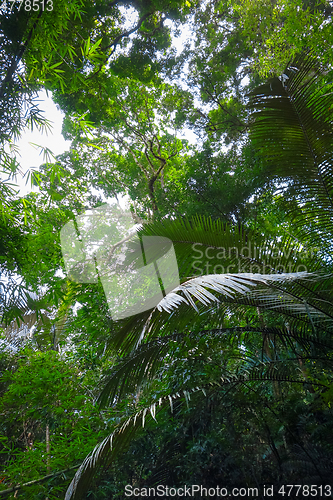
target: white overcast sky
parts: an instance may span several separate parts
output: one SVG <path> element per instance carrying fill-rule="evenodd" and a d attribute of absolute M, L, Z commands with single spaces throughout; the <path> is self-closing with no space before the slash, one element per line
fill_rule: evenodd
<path fill-rule="evenodd" d="M 19 155 L 18 159 L 21 169 L 25 173 L 32 168 L 37 169 L 43 162 L 43 156 L 40 149 L 33 145 L 34 144 L 50 149 L 55 156 L 69 149 L 70 145 L 70 141 L 65 141 L 61 133 L 62 125 L 64 114 L 60 111 L 58 106 L 52 101 L 50 92 L 48 96 L 44 90 L 39 93 L 39 102 L 37 103 L 45 118 L 51 122 L 52 129 L 50 131 L 26 130 L 23 131 L 21 137 L 16 143 L 19 148 Z M 31 190 L 30 181 L 26 186 L 26 178 L 20 179 L 18 176 L 17 181 L 20 187 L 20 194 L 24 195 Z"/>

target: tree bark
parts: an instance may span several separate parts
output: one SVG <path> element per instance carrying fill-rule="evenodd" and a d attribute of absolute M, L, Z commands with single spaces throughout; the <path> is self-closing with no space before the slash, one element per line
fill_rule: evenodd
<path fill-rule="evenodd" d="M 50 473 L 50 439 L 49 428 L 49 424 L 46 424 L 46 455 L 47 471 L 49 475 Z M 45 500 L 49 500 L 47 496 L 45 499 Z"/>
<path fill-rule="evenodd" d="M 49 424 L 47 424 L 46 427 L 46 443 L 47 467 L 47 472 L 50 473 L 50 439 L 49 428 Z"/>

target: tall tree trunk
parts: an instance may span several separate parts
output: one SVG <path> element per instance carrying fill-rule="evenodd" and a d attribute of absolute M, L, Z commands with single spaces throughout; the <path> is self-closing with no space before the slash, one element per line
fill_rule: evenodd
<path fill-rule="evenodd" d="M 46 427 L 46 455 L 47 465 L 47 469 L 48 475 L 50 472 L 50 439 L 49 428 L 49 424 L 47 424 Z"/>
<path fill-rule="evenodd" d="M 46 456 L 47 470 L 47 474 L 50 474 L 50 436 L 49 429 L 49 425 L 47 422 L 46 427 Z M 47 496 L 45 500 L 49 500 Z"/>

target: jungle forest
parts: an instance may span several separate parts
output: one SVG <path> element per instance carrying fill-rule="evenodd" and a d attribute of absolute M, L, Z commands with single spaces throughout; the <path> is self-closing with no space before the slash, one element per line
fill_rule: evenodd
<path fill-rule="evenodd" d="M 291 499 L 333 497 L 333 52 L 332 1 L 320 0 L 1 0 L 0 16 L 0 497 L 5 499 L 50 500 L 92 500 L 138 498 L 223 498 Z M 48 131 L 52 124 L 41 108 L 39 93 L 46 90 L 63 114 L 62 135 L 71 143 L 68 151 L 56 156 L 46 147 L 39 167 L 23 173 L 17 141 L 26 130 Z M 26 194 L 20 194 L 18 178 L 22 174 L 31 186 Z"/>

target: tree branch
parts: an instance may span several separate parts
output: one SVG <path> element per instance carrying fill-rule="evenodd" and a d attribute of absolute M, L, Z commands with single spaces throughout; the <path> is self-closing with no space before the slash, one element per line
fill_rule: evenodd
<path fill-rule="evenodd" d="M 0 99 L 2 99 L 4 95 L 5 91 L 6 84 L 7 84 L 11 81 L 16 70 L 23 56 L 32 37 L 34 31 L 44 11 L 41 8 L 37 17 L 30 31 L 29 32 L 25 42 L 21 47 L 17 55 L 13 57 L 12 63 L 8 69 L 5 78 L 1 84 L 0 93 Z"/>
<path fill-rule="evenodd" d="M 122 138 L 110 132 L 108 132 L 116 141 L 120 143 L 123 147 L 129 151 L 133 158 L 135 163 L 136 163 L 139 168 L 143 173 L 145 176 L 147 180 L 149 178 L 148 173 L 144 166 L 142 164 L 138 159 L 135 153 L 129 144 L 127 144 L 125 140 Z"/>
<path fill-rule="evenodd" d="M 103 67 L 107 62 L 110 57 L 115 51 L 117 46 L 121 39 L 130 35 L 139 29 L 144 21 L 154 13 L 153 11 L 147 13 L 139 19 L 138 23 L 131 29 L 119 35 L 107 46 L 102 48 L 103 51 L 113 48 L 113 49 L 110 54 L 108 54 L 104 61 L 101 63 L 97 71 L 96 71 L 86 79 L 90 79 L 92 78 L 101 71 Z M 115 2 L 112 3 L 115 5 Z"/>
<path fill-rule="evenodd" d="M 218 98 L 211 93 L 207 88 L 203 88 L 204 92 L 220 107 L 220 109 L 230 116 L 232 123 L 236 126 L 247 128 L 247 125 L 236 116 L 223 106 Z"/>
<path fill-rule="evenodd" d="M 69 471 L 76 469 L 78 469 L 80 465 L 76 465 L 74 466 L 69 468 L 52 474 L 49 474 L 37 480 L 30 481 L 26 483 L 22 484 L 18 484 L 12 487 L 5 490 L 0 491 L 0 497 L 8 494 L 14 491 L 16 491 L 24 487 L 39 483 L 46 481 L 46 480 L 57 476 Z"/>

